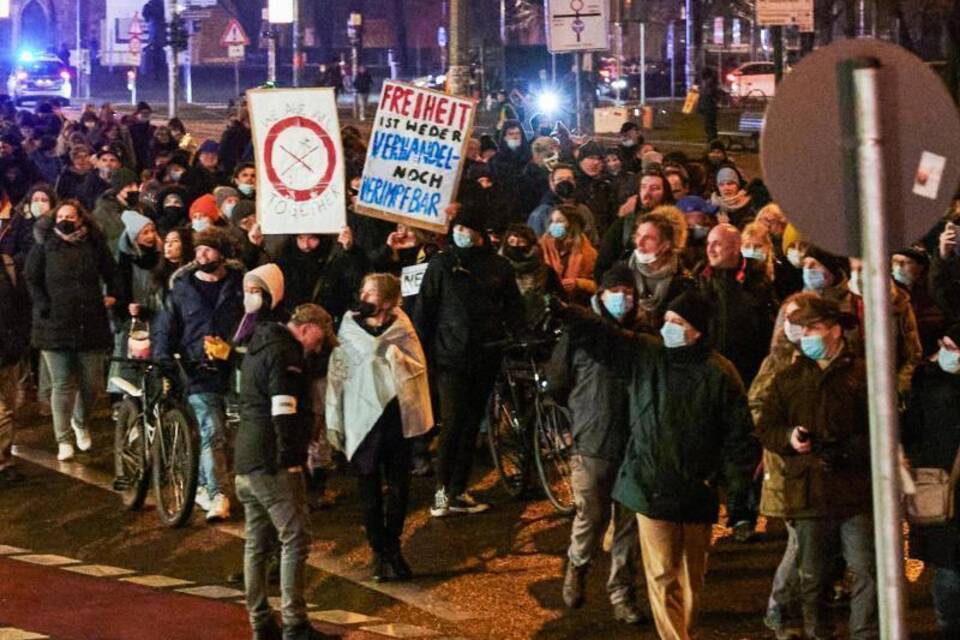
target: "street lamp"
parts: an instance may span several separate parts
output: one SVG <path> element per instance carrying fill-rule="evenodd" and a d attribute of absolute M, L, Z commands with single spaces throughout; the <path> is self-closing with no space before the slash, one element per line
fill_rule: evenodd
<path fill-rule="evenodd" d="M 295 10 L 294 12 L 295 0 L 269 0 L 268 5 L 268 22 L 275 24 L 291 24 L 294 20 Z"/>
<path fill-rule="evenodd" d="M 0 0 L 0 19 L 10 18 L 10 0 Z"/>
<path fill-rule="evenodd" d="M 357 12 L 352 12 L 349 16 L 347 24 L 347 34 L 348 40 L 351 46 L 351 68 L 354 118 L 359 118 L 360 111 L 358 101 L 358 96 L 355 84 L 358 73 L 360 52 L 362 45 L 363 17 L 361 13 Z"/>

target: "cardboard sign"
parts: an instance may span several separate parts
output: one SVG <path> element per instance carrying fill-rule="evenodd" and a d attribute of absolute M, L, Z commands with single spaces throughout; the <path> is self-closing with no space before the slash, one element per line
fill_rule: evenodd
<path fill-rule="evenodd" d="M 330 88 L 311 88 L 307 89 L 260 89 L 247 91 L 257 174 L 257 217 L 264 234 L 338 233 L 345 224 L 345 185 L 343 153 L 334 90 Z"/>
<path fill-rule="evenodd" d="M 445 232 L 447 225 L 445 209 L 455 198 L 463 163 L 466 143 L 471 133 L 476 110 L 473 100 L 388 80 L 384 82 L 371 136 L 355 210 L 359 213 L 434 231 Z"/>
<path fill-rule="evenodd" d="M 423 277 L 427 269 L 429 262 L 423 263 L 403 268 L 401 274 L 401 281 L 402 297 L 418 296 L 421 286 Z"/>

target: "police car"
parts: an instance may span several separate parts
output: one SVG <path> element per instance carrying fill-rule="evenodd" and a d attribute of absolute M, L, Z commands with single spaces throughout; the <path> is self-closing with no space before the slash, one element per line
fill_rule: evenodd
<path fill-rule="evenodd" d="M 69 69 L 58 56 L 53 54 L 24 52 L 18 58 L 7 83 L 7 92 L 18 106 L 24 101 L 54 100 L 64 105 L 69 105 L 72 91 L 71 75 Z"/>

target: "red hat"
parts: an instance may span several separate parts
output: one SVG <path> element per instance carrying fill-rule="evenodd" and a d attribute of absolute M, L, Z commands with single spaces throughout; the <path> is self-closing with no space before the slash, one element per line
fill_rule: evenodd
<path fill-rule="evenodd" d="M 191 205 L 189 211 L 192 220 L 193 214 L 197 212 L 203 213 L 210 221 L 217 220 L 220 216 L 220 212 L 216 204 L 215 197 L 211 194 L 206 194 L 196 199 Z"/>

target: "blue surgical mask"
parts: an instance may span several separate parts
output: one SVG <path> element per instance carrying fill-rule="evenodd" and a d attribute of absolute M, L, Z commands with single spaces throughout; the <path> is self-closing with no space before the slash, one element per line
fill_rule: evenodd
<path fill-rule="evenodd" d="M 209 220 L 206 218 L 197 218 L 191 222 L 191 227 L 195 232 L 199 232 L 203 231 L 208 228 L 209 228 L 210 224 Z"/>
<path fill-rule="evenodd" d="M 803 270 L 803 276 L 804 288 L 808 290 L 821 291 L 827 287 L 827 278 L 826 273 L 823 269 L 805 267 Z"/>
<path fill-rule="evenodd" d="M 818 335 L 811 335 L 809 336 L 803 336 L 800 341 L 801 349 L 805 356 L 814 360 L 824 360 L 827 356 L 827 348 L 822 336 Z"/>
<path fill-rule="evenodd" d="M 746 259 L 750 260 L 765 261 L 767 257 L 766 253 L 763 249 L 757 248 L 747 248 L 745 247 L 741 249 L 741 255 Z"/>
<path fill-rule="evenodd" d="M 627 314 L 631 306 L 626 293 L 622 292 L 609 291 L 605 291 L 602 295 L 601 299 L 604 306 L 607 310 L 615 319 L 620 320 Z"/>
<path fill-rule="evenodd" d="M 912 286 L 914 279 L 910 274 L 903 269 L 901 265 L 895 265 L 892 270 L 892 278 L 898 283 L 906 287 Z"/>
<path fill-rule="evenodd" d="M 548 228 L 549 233 L 552 237 L 556 239 L 560 239 L 564 238 L 567 234 L 567 227 L 566 223 L 558 222 L 551 222 Z"/>
<path fill-rule="evenodd" d="M 960 352 L 949 350 L 943 347 L 941 347 L 938 353 L 937 358 L 938 364 L 944 372 L 951 374 L 957 374 L 960 370 Z"/>
<path fill-rule="evenodd" d="M 668 348 L 679 348 L 687 345 L 686 336 L 686 332 L 684 327 L 676 323 L 668 321 L 664 323 L 660 331 L 662 337 L 664 342 L 664 346 Z"/>
<path fill-rule="evenodd" d="M 455 245 L 461 249 L 465 249 L 473 246 L 473 239 L 470 233 L 459 232 L 455 230 L 453 233 L 453 240 Z"/>
<path fill-rule="evenodd" d="M 254 191 L 254 185 L 249 184 L 245 183 L 241 183 L 237 185 L 238 191 L 242 194 L 246 196 L 251 195 Z"/>

